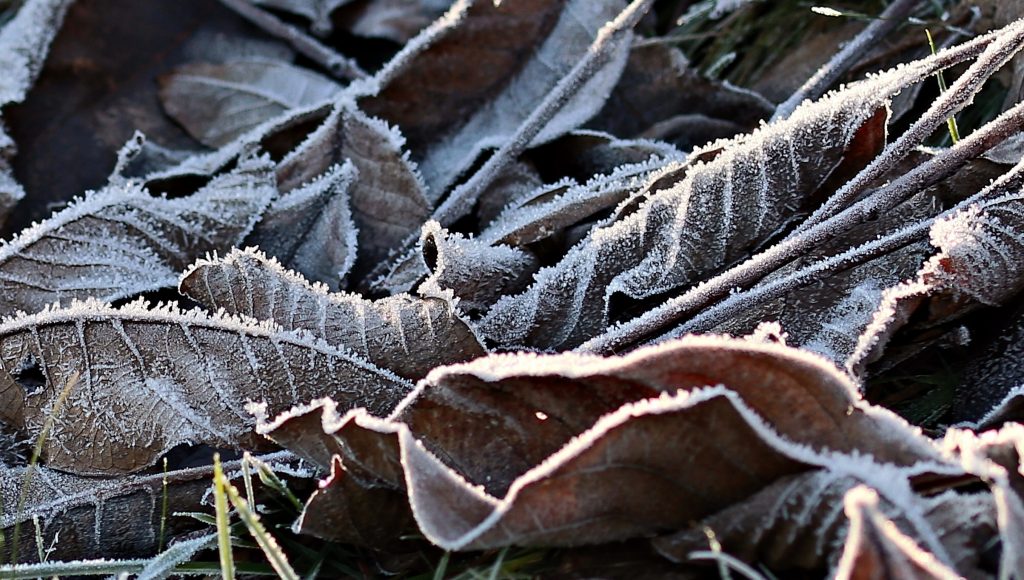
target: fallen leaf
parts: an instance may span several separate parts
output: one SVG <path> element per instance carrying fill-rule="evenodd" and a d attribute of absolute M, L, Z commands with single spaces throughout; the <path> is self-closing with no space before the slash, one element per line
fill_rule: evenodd
<path fill-rule="evenodd" d="M 535 0 L 495 4 L 488 0 L 461 0 L 443 17 L 407 43 L 404 49 L 367 84 L 359 104 L 364 111 L 398 126 L 409 141 L 410 149 L 423 174 L 429 199 L 435 204 L 484 150 L 499 146 L 510 137 L 557 82 L 568 73 L 589 47 L 601 26 L 618 14 L 625 4 L 619 0 Z M 601 108 L 605 96 L 617 80 L 628 53 L 628 37 L 610 63 L 577 93 L 534 140 L 534 144 L 544 143 L 582 124 Z"/>
<path fill-rule="evenodd" d="M 276 194 L 272 165 L 267 159 L 253 159 L 242 163 L 236 170 L 214 179 L 205 187 L 187 197 L 172 199 L 151 196 L 145 189 L 133 184 L 115 184 L 87 196 L 0 246 L 0 315 L 8 316 L 20 311 L 35 312 L 54 302 L 66 304 L 75 299 L 95 298 L 106 301 L 120 299 L 175 284 L 179 271 L 197 258 L 211 251 L 227 249 L 241 242 Z"/>
<path fill-rule="evenodd" d="M 251 249 L 244 251 L 234 250 L 222 259 L 199 261 L 182 276 L 180 291 L 214 311 L 220 310 L 254 319 L 272 321 L 286 330 L 302 330 L 332 346 L 360 357 L 380 367 L 412 380 L 422 378 L 434 367 L 475 358 L 485 352 L 473 332 L 461 319 L 450 301 L 437 298 L 417 298 L 407 295 L 398 295 L 373 301 L 352 294 L 330 293 L 321 285 L 312 285 L 300 276 L 285 270 L 276 262 Z"/>
<path fill-rule="evenodd" d="M 365 406 L 380 414 L 388 413 L 412 386 L 408 382 L 342 349 L 327 344 L 305 333 L 286 331 L 273 324 L 246 319 L 181 311 L 171 305 L 152 309 L 140 301 L 118 309 L 92 300 L 5 320 L 0 326 L 0 366 L 17 381 L 4 387 L 2 398 L 16 401 L 0 411 L 0 420 L 11 421 L 21 415 L 23 424 L 13 424 L 33 437 L 52 419 L 52 429 L 42 448 L 47 466 L 80 474 L 115 474 L 136 471 L 152 464 L 172 447 L 182 443 L 206 443 L 221 448 L 253 443 L 253 421 L 244 409 L 247 401 L 261 401 L 272 409 L 286 410 L 294 401 L 329 395 L 354 407 Z M 57 399 L 65 400 L 57 413 Z"/>
<path fill-rule="evenodd" d="M 164 109 L 201 143 L 214 148 L 224 145 L 286 111 L 314 105 L 334 98 L 342 88 L 337 83 L 317 73 L 285 62 L 268 60 L 239 60 L 220 64 L 206 63 L 193 63 L 181 66 L 161 78 L 160 96 Z"/>

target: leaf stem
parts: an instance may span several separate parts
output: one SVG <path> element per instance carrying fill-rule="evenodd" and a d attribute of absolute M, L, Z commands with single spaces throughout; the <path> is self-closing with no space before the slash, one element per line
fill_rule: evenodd
<path fill-rule="evenodd" d="M 269 34 L 288 42 L 296 51 L 320 65 L 333 76 L 342 80 L 352 80 L 364 78 L 369 76 L 355 61 L 340 54 L 293 26 L 282 21 L 268 12 L 253 5 L 247 0 L 220 0 L 224 5 Z"/>

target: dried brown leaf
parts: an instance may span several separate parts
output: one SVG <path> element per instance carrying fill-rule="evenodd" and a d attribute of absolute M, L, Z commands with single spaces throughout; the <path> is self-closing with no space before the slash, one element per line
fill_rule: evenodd
<path fill-rule="evenodd" d="M 234 250 L 222 259 L 201 260 L 182 276 L 180 291 L 214 311 L 219 310 L 255 319 L 272 321 L 286 330 L 303 330 L 330 345 L 351 352 L 380 367 L 412 380 L 420 379 L 436 366 L 469 360 L 485 353 L 477 338 L 462 320 L 451 301 L 435 298 L 416 298 L 404 294 L 373 301 L 352 294 L 328 293 L 323 286 L 313 285 L 257 251 L 251 250 Z"/>
<path fill-rule="evenodd" d="M 296 410 L 273 421 L 262 420 L 259 432 L 327 467 L 336 455 L 353 480 L 406 491 L 416 522 L 430 540 L 451 550 L 510 545 L 572 545 L 622 539 L 702 518 L 752 494 L 779 478 L 840 460 L 837 451 L 871 455 L 876 461 L 946 473 L 960 473 L 957 467 L 942 459 L 933 445 L 888 413 L 859 403 L 847 379 L 824 361 L 788 348 L 720 338 L 694 337 L 613 360 L 582 356 L 495 355 L 470 363 L 443 368 L 433 372 L 387 421 L 356 412 L 339 417 L 330 401 Z"/>
<path fill-rule="evenodd" d="M 625 4 L 619 0 L 533 0 L 495 4 L 488 0 L 461 0 L 444 16 L 411 41 L 364 89 L 371 94 L 358 100 L 363 111 L 397 125 L 409 141 L 411 152 L 422 169 L 431 202 L 436 202 L 485 149 L 499 146 L 508 139 L 558 81 L 569 72 L 589 47 L 601 26 L 618 14 Z M 609 90 L 617 81 L 629 49 L 625 41 L 612 62 L 590 80 L 533 141 L 537 144 L 546 142 L 583 123 L 600 108 Z"/>
<path fill-rule="evenodd" d="M 204 443 L 219 447 L 237 447 L 255 441 L 250 430 L 254 423 L 244 409 L 248 401 L 262 402 L 272 409 L 288 409 L 295 401 L 330 395 L 348 407 L 364 406 L 381 415 L 390 411 L 412 386 L 392 373 L 375 367 L 347 350 L 327 344 L 307 334 L 286 331 L 273 324 L 179 310 L 170 305 L 151 309 L 139 302 L 117 309 L 92 300 L 5 320 L 0 326 L 0 367 L 15 379 L 15 385 L 5 385 L 0 399 L 14 402 L 0 411 L 0 421 L 21 420 L 13 425 L 35 436 L 52 416 L 53 426 L 42 450 L 48 466 L 82 474 L 114 474 L 138 470 L 154 463 L 158 457 L 180 443 Z"/>
<path fill-rule="evenodd" d="M 79 201 L 0 246 L 0 316 L 9 316 L 19 311 L 34 312 L 55 301 L 66 304 L 75 299 L 95 298 L 106 301 L 119 299 L 173 285 L 181 269 L 205 253 L 229 248 L 241 242 L 277 193 L 274 183 L 273 164 L 265 159 L 253 159 L 244 162 L 232 172 L 223 175 L 188 197 L 173 199 L 152 196 L 144 189 L 131 183 L 116 183 Z"/>
<path fill-rule="evenodd" d="M 342 88 L 333 81 L 317 73 L 282 61 L 264 60 L 240 60 L 223 63 L 193 63 L 182 66 L 161 78 L 160 98 L 165 110 L 201 143 L 211 147 L 220 147 L 286 111 L 307 107 L 333 98 Z"/>

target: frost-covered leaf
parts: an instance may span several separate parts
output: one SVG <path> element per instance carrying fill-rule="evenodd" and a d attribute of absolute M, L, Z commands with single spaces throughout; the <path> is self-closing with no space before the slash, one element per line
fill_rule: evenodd
<path fill-rule="evenodd" d="M 850 521 L 850 528 L 842 558 L 836 571 L 835 577 L 842 580 L 882 580 L 892 578 L 905 578 L 945 580 L 955 580 L 963 576 L 948 567 L 906 535 L 879 510 L 877 493 L 866 487 L 857 487 L 850 491 L 844 500 L 846 513 Z"/>
<path fill-rule="evenodd" d="M 118 309 L 91 300 L 5 320 L 0 326 L 0 365 L 17 383 L 5 386 L 0 397 L 14 401 L 0 412 L 0 417 L 35 436 L 52 414 L 53 426 L 42 449 L 48 466 L 84 474 L 122 473 L 146 467 L 171 448 L 182 443 L 204 443 L 219 447 L 237 447 L 254 440 L 250 431 L 254 423 L 244 409 L 247 401 L 261 402 L 273 409 L 286 410 L 296 401 L 331 395 L 346 407 L 364 406 L 379 414 L 388 413 L 410 388 L 408 381 L 372 365 L 345 348 L 332 346 L 306 333 L 286 331 L 272 323 L 180 311 L 170 305 L 153 309 L 138 301 Z"/>
<path fill-rule="evenodd" d="M 342 89 L 337 83 L 317 73 L 285 62 L 266 60 L 239 60 L 221 64 L 195 63 L 183 66 L 161 78 L 160 96 L 165 110 L 203 144 L 213 147 L 225 145 L 239 136 L 286 111 L 312 105 L 332 98 Z"/>
<path fill-rule="evenodd" d="M 55 301 L 63 303 L 91 297 L 103 300 L 114 300 L 174 284 L 180 271 L 197 258 L 209 252 L 229 248 L 241 242 L 278 191 L 274 185 L 273 164 L 264 159 L 253 159 L 243 163 L 234 171 L 217 178 L 191 196 L 172 199 L 153 196 L 137 185 L 129 183 L 115 184 L 87 196 L 0 246 L 0 315 L 10 315 L 18 311 L 34 312 Z"/>
<path fill-rule="evenodd" d="M 696 523 L 686 530 L 653 541 L 661 554 L 677 562 L 686 562 L 690 553 L 707 549 L 706 529 L 713 531 L 724 552 L 747 562 L 764 564 L 772 570 L 819 576 L 836 566 L 841 554 L 842 541 L 848 529 L 843 500 L 848 491 L 870 480 L 869 485 L 879 486 L 879 508 L 911 535 L 946 553 L 952 566 L 969 577 L 983 577 L 986 573 L 982 554 L 985 543 L 997 541 L 996 512 L 992 498 L 985 494 L 960 494 L 950 491 L 928 498 L 911 489 L 913 471 L 884 467 L 849 458 L 838 472 L 829 468 L 782 478 L 754 495 Z"/>
<path fill-rule="evenodd" d="M 186 62 L 194 61 L 194 42 L 197 38 L 220 34 L 235 38 L 267 37 L 248 27 L 218 2 L 177 2 L 171 8 L 164 3 L 103 1 L 76 2 L 69 8 L 29 99 L 18 106 L 5 109 L 4 118 L 18 146 L 18 155 L 10 162 L 33 202 L 21 205 L 9 219 L 6 237 L 48 216 L 56 206 L 85 191 L 102 188 L 115 162 L 117 150 L 137 131 L 142 131 L 153 142 L 172 149 L 195 149 L 195 142 L 159 107 L 157 77 Z"/>
<path fill-rule="evenodd" d="M 399 295 L 372 301 L 353 294 L 329 293 L 322 285 L 311 285 L 301 277 L 284 269 L 276 262 L 253 250 L 234 251 L 220 260 L 201 260 L 184 274 L 180 286 L 183 293 L 213 310 L 222 310 L 260 320 L 270 320 L 287 330 L 303 330 L 328 344 L 352 352 L 378 366 L 412 380 L 420 379 L 437 366 L 468 360 L 484 354 L 484 350 L 473 333 L 459 317 L 450 300 Z"/>
<path fill-rule="evenodd" d="M 433 371 L 387 421 L 356 412 L 339 417 L 330 401 L 295 410 L 258 428 L 276 441 L 327 467 L 337 458 L 356 483 L 406 491 L 419 528 L 434 543 L 452 550 L 509 545 L 573 545 L 627 538 L 662 528 L 679 527 L 751 495 L 780 477 L 841 461 L 835 452 L 853 452 L 922 472 L 958 474 L 959 468 L 940 457 L 937 448 L 892 415 L 859 402 L 849 381 L 823 360 L 783 347 L 709 337 L 695 337 L 611 359 L 573 355 L 497 355 Z"/>
<path fill-rule="evenodd" d="M 1021 468 L 1024 455 L 1024 427 L 1019 424 L 1010 424 L 997 431 L 989 431 L 978 434 L 965 430 L 951 429 L 944 439 L 944 446 L 957 454 L 966 470 L 977 475 L 988 483 L 998 516 L 997 520 L 1001 539 L 1000 571 L 1002 577 L 1009 577 L 1017 571 L 1024 569 L 1024 473 Z"/>
<path fill-rule="evenodd" d="M 335 291 L 355 262 L 357 249 L 357 229 L 351 215 L 349 193 L 358 175 L 350 161 L 342 166 L 335 166 L 312 182 L 286 194 L 272 204 L 245 242 L 259 246 L 263 252 L 277 259 L 286 267 L 294 270 L 311 280 L 322 282 Z"/>
<path fill-rule="evenodd" d="M 882 106 L 903 87 L 922 78 L 927 68 L 922 64 L 888 72 L 804 106 L 793 116 L 731 141 L 715 143 L 691 156 L 699 159 L 706 154 L 714 158 L 687 164 L 676 163 L 678 180 L 653 193 L 632 213 L 592 232 L 589 237 L 568 252 L 559 264 L 538 273 L 535 284 L 526 292 L 500 301 L 482 321 L 481 328 L 488 339 L 505 346 L 519 345 L 550 349 L 576 346 L 605 329 L 618 308 L 699 282 L 702 278 L 739 259 L 787 225 L 795 210 L 813 205 L 815 193 L 842 164 L 849 149 L 857 155 L 858 137 L 874 140 Z"/>
<path fill-rule="evenodd" d="M 536 258 L 527 251 L 502 245 L 492 244 L 446 231 L 436 222 L 431 221 L 424 226 L 420 241 L 421 251 L 426 268 L 431 273 L 418 289 L 418 293 L 425 296 L 456 298 L 458 306 L 466 312 L 484 312 L 502 295 L 525 289 L 538 266 Z"/>
<path fill-rule="evenodd" d="M 0 81 L 0 110 L 9 104 L 22 102 L 41 70 L 51 42 L 61 25 L 64 15 L 73 0 L 27 0 L 10 21 L 0 26 Z M 25 194 L 23 189 L 14 178 L 8 163 L 14 152 L 14 143 L 6 132 L 2 116 L 0 116 L 0 225 L 2 225 L 11 209 Z"/>
<path fill-rule="evenodd" d="M 34 517 L 39 518 L 44 551 L 53 548 L 49 561 L 95 557 L 101 554 L 109 558 L 133 558 L 154 554 L 160 542 L 161 520 L 165 473 L 102 478 L 77 476 L 37 465 L 26 479 L 27 468 L 0 469 L 0 532 L 6 540 L 0 554 L 5 563 L 9 562 L 15 524 L 21 525 L 17 559 L 22 563 L 35 561 L 39 552 L 35 543 Z M 175 469 L 165 474 L 168 511 L 164 541 L 195 527 L 188 519 L 169 516 L 175 512 L 203 511 L 204 492 L 209 489 L 212 467 Z M 286 452 L 261 456 L 266 464 L 296 473 L 292 467 L 280 462 L 295 463 Z M 227 462 L 224 467 L 232 479 L 240 475 L 238 462 Z M 26 481 L 30 483 L 23 496 L 28 499 L 19 509 L 18 502 Z"/>
<path fill-rule="evenodd" d="M 415 166 L 407 157 L 404 140 L 399 132 L 382 121 L 368 117 L 346 102 L 339 102 L 328 118 L 312 132 L 302 144 L 282 159 L 278 172 L 281 180 L 291 184 L 311 179 L 332 164 L 350 160 L 358 172 L 358 177 L 349 192 L 352 218 L 358 231 L 358 250 L 357 273 L 364 273 L 375 266 L 404 241 L 416 233 L 429 216 L 430 206 L 424 195 L 424 184 Z"/>
<path fill-rule="evenodd" d="M 398 126 L 409 141 L 410 148 L 423 173 L 431 201 L 436 202 L 485 149 L 499 146 L 510 137 L 550 90 L 582 58 L 602 25 L 616 16 L 625 4 L 619 0 L 538 0 L 495 3 L 489 0 L 461 0 L 444 16 L 417 36 L 362 90 L 370 94 L 358 100 L 363 110 Z M 628 36 L 619 46 L 614 59 L 585 86 L 577 87 L 576 95 L 532 142 L 544 143 L 582 124 L 597 112 L 620 73 L 628 53 Z"/>
<path fill-rule="evenodd" d="M 1000 195 L 997 192 L 936 222 L 931 229 L 931 244 L 941 250 L 923 265 L 915 278 L 885 291 L 869 325 L 858 339 L 858 344 L 848 363 L 850 369 L 858 370 L 879 357 L 894 332 L 906 325 L 911 314 L 920 309 L 925 325 L 953 320 L 980 306 L 1001 304 L 1024 288 L 1024 240 L 1020 233 L 1024 228 L 1024 194 L 1017 192 Z M 969 405 L 961 404 L 958 413 L 973 413 L 975 420 L 1004 397 L 1007 389 L 1018 386 L 993 376 L 972 386 L 959 396 Z"/>
<path fill-rule="evenodd" d="M 926 233 L 919 236 L 908 240 L 899 248 L 827 274 L 827 283 L 823 283 L 825 276 L 816 277 L 815 282 L 802 285 L 773 300 L 757 301 L 741 292 L 729 297 L 728 302 L 743 303 L 743 310 L 733 315 L 712 317 L 708 322 L 687 322 L 675 332 L 709 331 L 744 336 L 764 321 L 777 321 L 785 334 L 787 344 L 819 352 L 843 368 L 857 347 L 858 338 L 871 322 L 885 291 L 917 276 L 922 264 L 939 250 L 926 242 Z M 1006 167 L 983 161 L 975 161 L 945 181 L 922 191 L 878 218 L 840 236 L 835 236 L 766 277 L 765 284 L 784 280 L 803 269 L 853 248 L 857 248 L 939 214 L 981 190 L 993 179 L 1004 172 Z M 931 154 L 917 150 L 892 173 L 900 176 L 915 166 L 930 161 Z"/>

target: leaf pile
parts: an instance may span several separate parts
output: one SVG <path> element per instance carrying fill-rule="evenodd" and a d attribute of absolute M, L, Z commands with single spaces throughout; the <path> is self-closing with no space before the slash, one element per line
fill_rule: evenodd
<path fill-rule="evenodd" d="M 1012 99 L 949 147 L 925 147 L 1024 46 L 1024 20 L 963 40 L 964 27 L 946 26 L 944 49 L 865 76 L 856 69 L 841 87 L 797 83 L 794 110 L 703 73 L 667 37 L 649 0 L 461 0 L 449 2 L 230 0 L 204 6 L 27 0 L 0 8 L 0 109 L 12 130 L 0 134 L 0 316 L 0 564 L 50 575 L 52 560 L 114 558 L 146 578 L 164 575 L 213 544 L 207 514 L 211 453 L 264 452 L 267 486 L 295 498 L 271 471 L 285 473 L 303 498 L 292 511 L 257 506 L 275 534 L 304 538 L 271 558 L 277 572 L 318 555 L 301 543 L 314 537 L 324 549 L 310 571 L 332 574 L 326 550 L 352 550 L 381 573 L 412 574 L 424 543 L 452 552 L 558 548 L 562 575 L 586 575 L 596 545 L 625 573 L 709 574 L 731 566 L 754 573 L 856 577 L 1007 578 L 1024 569 L 1024 364 L 1024 164 L 1016 137 L 1024 127 L 1024 104 Z M 154 21 L 166 10 L 167 46 L 112 57 L 105 31 L 128 35 L 123 9 Z M 873 46 L 882 24 L 864 28 L 823 70 L 824 79 L 892 57 Z M 678 27 L 748 18 L 769 6 L 704 2 L 690 7 Z M 65 168 L 69 149 L 107 147 L 105 162 Z M 101 70 L 112 82 L 72 88 L 54 105 L 56 87 Z M 921 89 L 955 64 L 960 75 L 938 96 Z M 254 502 L 249 456 L 229 468 Z M 931 7 L 898 0 L 889 9 L 931 18 Z M 383 57 L 342 55 L 360 37 Z M 67 570 L 110 570 L 90 559 Z M 66 123 L 53 123 L 45 108 L 58 106 Z M 259 536 L 267 554 L 282 547 Z M 962 370 L 936 371 L 948 359 Z"/>

